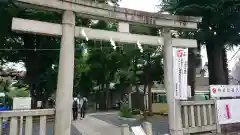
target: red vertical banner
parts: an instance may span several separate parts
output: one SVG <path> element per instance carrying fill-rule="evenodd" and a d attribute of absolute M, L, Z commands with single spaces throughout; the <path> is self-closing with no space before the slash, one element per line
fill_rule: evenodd
<path fill-rule="evenodd" d="M 227 103 L 225 107 L 226 109 L 226 114 L 228 119 L 232 118 L 231 117 L 230 114 L 229 105 Z"/>

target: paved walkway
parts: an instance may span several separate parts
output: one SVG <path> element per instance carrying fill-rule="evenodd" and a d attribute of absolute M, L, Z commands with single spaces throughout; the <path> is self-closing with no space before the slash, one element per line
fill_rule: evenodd
<path fill-rule="evenodd" d="M 143 120 L 130 121 L 124 120 L 119 120 L 118 117 L 118 112 L 98 112 L 96 113 L 88 114 L 85 119 L 81 120 L 73 121 L 73 126 L 83 135 L 120 135 L 121 133 L 120 125 L 125 124 L 127 124 L 131 126 L 138 126 L 142 124 Z M 168 119 L 167 117 L 155 116 L 151 118 L 147 121 L 152 123 L 153 130 L 153 134 L 156 135 L 162 135 L 166 133 L 168 133 Z"/>
<path fill-rule="evenodd" d="M 78 119 L 77 121 L 73 121 L 73 125 L 80 131 L 82 135 L 119 135 L 121 134 L 120 129 L 120 127 L 114 125 L 103 121 L 98 119 L 91 116 L 91 115 L 92 114 L 88 115 L 82 120 Z"/>
<path fill-rule="evenodd" d="M 123 124 L 127 124 L 131 126 L 138 126 L 142 124 L 146 120 L 138 120 L 134 121 L 124 120 L 119 120 L 118 117 L 118 112 L 107 112 L 107 114 L 103 112 L 101 113 L 94 113 L 90 115 L 95 118 L 106 122 L 110 124 L 112 124 L 116 126 L 119 126 Z M 157 115 L 147 119 L 148 122 L 152 123 L 153 133 L 156 135 L 161 135 L 167 133 L 168 133 L 169 128 L 168 125 L 168 117 L 157 116 Z"/>
<path fill-rule="evenodd" d="M 54 122 L 52 121 L 47 121 L 46 126 L 46 135 L 53 135 L 54 127 Z M 40 127 L 39 123 L 33 123 L 32 135 L 40 135 L 39 131 L 41 130 L 39 129 Z M 74 125 L 72 125 L 71 128 L 71 134 L 69 135 L 82 135 Z M 25 128 L 23 128 L 23 135 L 25 134 Z M 10 131 L 5 131 L 8 132 Z M 8 135 L 8 133 L 6 134 Z M 4 130 L 3 131 L 4 133 Z"/>

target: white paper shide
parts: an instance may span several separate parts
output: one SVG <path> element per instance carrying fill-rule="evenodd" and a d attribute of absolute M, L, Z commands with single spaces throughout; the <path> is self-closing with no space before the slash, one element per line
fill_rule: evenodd
<path fill-rule="evenodd" d="M 187 90 L 187 79 L 188 61 L 188 49 L 186 48 L 173 48 L 173 79 L 174 87 L 173 85 L 174 91 L 174 93 L 175 99 L 186 100 L 187 100 L 187 95 L 188 97 Z"/>

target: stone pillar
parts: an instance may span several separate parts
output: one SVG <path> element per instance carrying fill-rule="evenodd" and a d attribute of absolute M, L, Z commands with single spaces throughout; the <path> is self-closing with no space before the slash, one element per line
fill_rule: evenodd
<path fill-rule="evenodd" d="M 128 124 L 122 124 L 121 127 L 121 135 L 132 135 L 130 134 L 129 125 Z"/>
<path fill-rule="evenodd" d="M 143 122 L 143 129 L 146 135 L 153 135 L 152 126 L 153 125 L 149 122 Z"/>
<path fill-rule="evenodd" d="M 57 84 L 56 101 L 56 107 L 55 122 L 54 135 L 70 135 L 71 127 L 72 113 L 71 115 L 72 109 L 72 102 L 73 86 L 74 64 L 75 40 L 74 36 L 75 30 L 75 14 L 71 11 L 64 11 L 63 15 L 62 26 L 62 34 L 60 52 L 59 65 L 58 80 Z"/>
<path fill-rule="evenodd" d="M 181 117 L 180 102 L 174 98 L 174 94 L 173 71 L 173 54 L 172 41 L 171 36 L 170 29 L 164 28 L 163 37 L 164 35 L 164 82 L 167 96 L 168 110 L 169 125 L 170 135 L 183 135 L 183 133 Z"/>

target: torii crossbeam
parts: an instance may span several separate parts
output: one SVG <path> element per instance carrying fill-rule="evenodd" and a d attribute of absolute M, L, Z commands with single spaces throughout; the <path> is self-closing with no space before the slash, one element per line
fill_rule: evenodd
<path fill-rule="evenodd" d="M 167 15 L 163 14 L 146 12 L 142 11 L 134 10 L 123 8 L 115 7 L 104 4 L 97 4 L 93 2 L 89 2 L 88 0 L 15 0 L 15 3 L 18 5 L 29 8 L 34 8 L 60 12 L 69 10 L 75 12 L 77 16 L 84 16 L 93 19 L 100 19 L 98 20 L 108 19 L 127 22 L 137 24 L 154 27 L 167 27 L 171 28 L 192 29 L 197 29 L 197 23 L 202 21 L 200 17 L 182 16 Z"/>
<path fill-rule="evenodd" d="M 131 43 L 136 44 L 138 40 L 141 44 L 146 44 L 156 46 L 163 45 L 164 41 L 163 37 L 157 36 L 150 36 L 146 35 L 132 34 L 124 32 L 118 32 L 103 30 L 94 29 L 83 27 L 81 27 L 75 26 L 75 38 L 80 38 L 84 39 L 85 37 L 81 34 L 81 30 L 84 30 L 89 39 L 96 40 L 104 40 L 109 41 L 111 37 L 111 39 L 117 42 L 127 43 Z M 62 28 L 61 24 L 57 24 L 39 21 L 23 19 L 19 18 L 13 18 L 12 23 L 12 29 L 13 31 L 22 32 L 34 33 L 36 34 L 52 36 L 62 36 Z M 196 40 L 190 39 L 185 39 L 173 38 L 172 41 L 172 45 L 176 47 L 182 47 L 193 48 L 197 47 L 197 45 Z"/>

